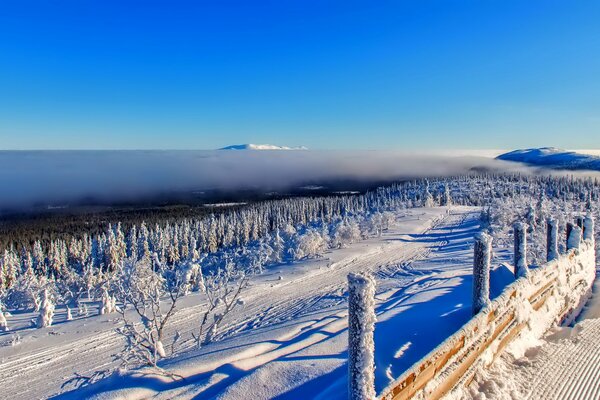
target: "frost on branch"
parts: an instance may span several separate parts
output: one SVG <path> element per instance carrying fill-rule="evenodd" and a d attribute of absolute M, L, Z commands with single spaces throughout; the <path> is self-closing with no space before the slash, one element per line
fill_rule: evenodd
<path fill-rule="evenodd" d="M 375 310 L 375 282 L 372 276 L 366 274 L 359 273 L 348 275 L 349 293 L 349 343 L 348 347 L 349 359 L 348 364 L 349 372 L 349 399 L 356 400 L 375 399 L 374 375 L 375 371 L 374 360 L 374 331 L 376 319 Z"/>

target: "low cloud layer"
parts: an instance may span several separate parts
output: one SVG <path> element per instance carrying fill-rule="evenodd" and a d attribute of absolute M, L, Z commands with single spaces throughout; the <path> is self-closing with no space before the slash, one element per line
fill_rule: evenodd
<path fill-rule="evenodd" d="M 481 157 L 467 156 L 419 155 L 397 152 L 367 151 L 313 151 L 291 152 L 269 151 L 20 151 L 0 151 L 0 209 L 26 209 L 34 205 L 74 203 L 86 198 L 104 202 L 119 201 L 132 201 L 170 192 L 243 189 L 280 190 L 302 184 L 339 179 L 371 180 L 398 179 L 407 177 L 442 176 L 465 173 L 475 168 L 519 172 L 531 171 L 517 164 Z"/>

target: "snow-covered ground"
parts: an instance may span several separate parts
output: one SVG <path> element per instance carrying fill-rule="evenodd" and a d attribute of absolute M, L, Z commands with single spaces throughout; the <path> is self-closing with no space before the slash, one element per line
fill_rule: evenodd
<path fill-rule="evenodd" d="M 600 342 L 600 283 L 597 278 L 592 297 L 574 325 L 554 328 L 536 345 L 528 349 L 524 356 L 516 359 L 509 353 L 505 353 L 497 360 L 489 371 L 480 371 L 465 398 L 476 400 L 528 399 L 535 400 L 584 400 L 600 398 Z"/>
<path fill-rule="evenodd" d="M 86 389 L 64 394 L 64 398 L 80 398 L 98 394 L 115 398 L 119 394 L 140 398 L 155 395 L 159 398 L 248 399 L 346 398 L 347 321 L 346 278 L 349 272 L 370 271 L 377 277 L 376 386 L 378 393 L 394 378 L 463 325 L 471 316 L 472 237 L 479 229 L 479 210 L 466 207 L 411 209 L 400 215 L 395 225 L 380 238 L 374 238 L 326 253 L 323 258 L 273 267 L 254 279 L 244 295 L 244 304 L 231 314 L 219 340 L 199 350 L 192 350 L 192 340 L 184 342 L 179 356 L 161 365 L 185 379 L 173 379 L 144 374 L 110 378 Z M 50 328 L 18 331 L 19 343 L 11 344 L 12 335 L 2 336 L 0 379 L 5 395 L 12 399 L 42 398 L 73 388 L 60 386 L 75 374 L 87 375 L 114 365 L 112 354 L 119 352 L 123 345 L 120 337 L 114 333 L 113 315 L 60 323 Z M 197 295 L 186 296 L 172 326 L 187 338 L 198 323 L 200 305 Z M 503 266 L 494 270 L 492 294 L 497 296 L 505 282 L 510 282 L 512 273 Z M 496 256 L 509 256 L 500 250 Z"/>

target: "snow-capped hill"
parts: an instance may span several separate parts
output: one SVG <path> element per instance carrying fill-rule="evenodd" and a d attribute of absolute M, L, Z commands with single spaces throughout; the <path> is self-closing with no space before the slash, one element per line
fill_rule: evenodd
<path fill-rule="evenodd" d="M 232 145 L 224 147 L 219 150 L 309 150 L 303 146 L 297 147 L 293 147 L 281 146 L 266 144 L 243 144 L 239 145 Z"/>
<path fill-rule="evenodd" d="M 498 156 L 496 159 L 508 161 L 521 162 L 530 165 L 538 166 L 556 169 L 581 170 L 595 170 L 600 171 L 600 157 L 592 155 L 577 153 L 572 151 L 568 151 L 552 147 L 545 147 L 541 148 L 537 148 L 517 150 L 503 154 Z"/>

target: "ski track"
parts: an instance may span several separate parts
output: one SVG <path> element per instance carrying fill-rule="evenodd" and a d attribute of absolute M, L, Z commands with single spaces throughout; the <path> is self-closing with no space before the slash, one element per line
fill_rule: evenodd
<path fill-rule="evenodd" d="M 572 338 L 561 339 L 556 342 L 550 339 L 540 348 L 535 351 L 534 361 L 528 366 L 532 367 L 532 371 L 525 370 L 520 374 L 525 377 L 530 376 L 534 378 L 532 382 L 531 389 L 526 398 L 533 400 L 551 399 L 562 400 L 569 400 L 600 399 L 600 393 L 600 345 L 597 340 L 600 336 L 600 319 L 590 319 L 582 322 L 574 328 L 565 328 L 577 330 Z"/>
<path fill-rule="evenodd" d="M 396 233 L 392 237 L 365 248 L 364 252 L 339 260 L 281 284 L 257 283 L 244 294 L 247 304 L 242 310 L 237 310 L 223 327 L 219 339 L 227 338 L 251 330 L 294 320 L 300 316 L 332 308 L 332 314 L 317 317 L 299 325 L 295 331 L 271 343 L 262 354 L 251 354 L 250 358 L 262 365 L 282 356 L 291 354 L 327 338 L 322 332 L 338 332 L 345 327 L 345 312 L 339 312 L 340 308 L 344 309 L 347 273 L 357 271 L 371 271 L 383 285 L 378 285 L 377 297 L 391 288 L 385 282 L 391 282 L 391 287 L 396 288 L 406 285 L 403 296 L 392 303 L 386 309 L 392 308 L 412 295 L 437 283 L 421 279 L 437 272 L 417 269 L 413 264 L 416 260 L 426 259 L 432 250 L 441 248 L 449 242 L 443 234 L 436 235 L 437 240 L 420 240 L 429 232 L 441 227 L 453 227 L 444 234 L 450 235 L 466 221 L 477 217 L 471 208 L 452 213 L 441 210 L 417 233 L 407 235 Z M 43 398 L 72 388 L 61 389 L 61 384 L 76 374 L 86 375 L 116 365 L 112 355 L 122 349 L 122 338 L 114 332 L 114 324 L 104 324 L 102 332 L 87 332 L 85 337 L 30 350 L 25 347 L 6 357 L 0 358 L 0 380 L 5 398 L 15 399 L 30 399 Z M 171 331 L 178 330 L 185 338 L 196 328 L 202 306 L 198 304 L 181 309 L 175 314 Z M 309 334 L 306 338 L 282 348 L 280 343 L 303 334 Z M 181 351 L 194 347 L 190 339 L 182 343 Z M 243 359 L 238 358 L 235 363 L 244 363 Z"/>

